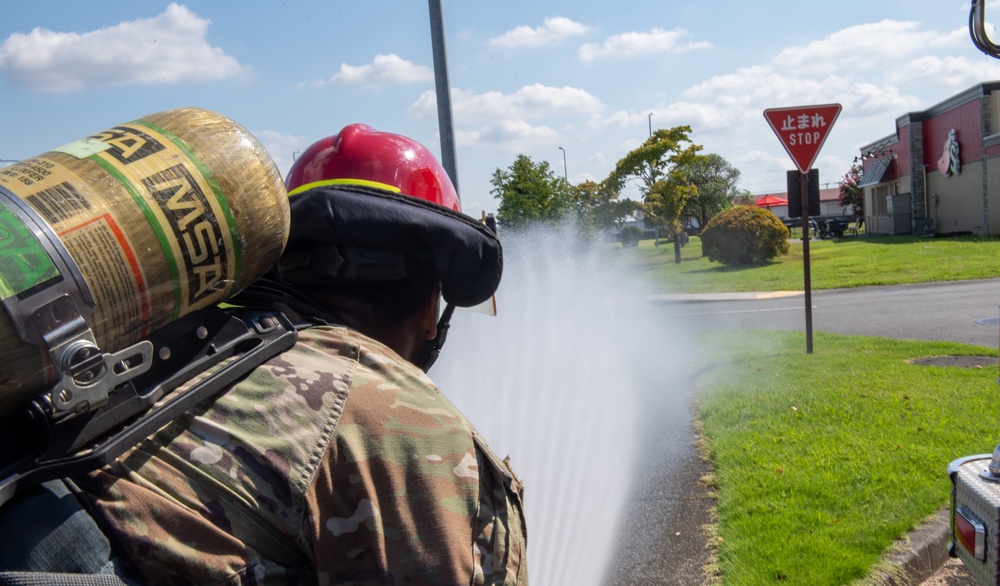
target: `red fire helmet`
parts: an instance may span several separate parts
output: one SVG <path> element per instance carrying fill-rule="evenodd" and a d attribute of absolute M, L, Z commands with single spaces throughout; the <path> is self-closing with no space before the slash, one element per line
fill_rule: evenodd
<path fill-rule="evenodd" d="M 456 190 L 438 160 L 421 144 L 401 135 L 377 131 L 364 124 L 354 124 L 313 144 L 294 162 L 286 180 L 292 212 L 288 244 L 276 268 L 280 280 L 291 285 L 300 284 L 358 282 L 386 282 L 403 278 L 414 260 L 432 263 L 441 278 L 443 295 L 447 303 L 462 307 L 474 306 L 490 298 L 499 285 L 502 272 L 502 246 L 496 234 L 481 222 L 462 214 Z"/>
<path fill-rule="evenodd" d="M 373 187 L 418 198 L 457 211 L 461 211 L 459 199 L 451 180 L 437 159 L 422 144 L 402 135 L 378 131 L 364 124 L 352 124 L 342 129 L 338 134 L 321 139 L 310 146 L 296 159 L 286 179 L 286 185 L 290 197 L 316 187 L 350 184 Z"/>

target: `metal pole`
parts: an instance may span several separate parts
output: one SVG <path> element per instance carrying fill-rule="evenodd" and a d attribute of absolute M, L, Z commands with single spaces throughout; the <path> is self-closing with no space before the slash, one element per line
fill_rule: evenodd
<path fill-rule="evenodd" d="M 428 0 L 429 9 L 433 58 L 434 64 L 436 96 L 439 124 L 439 131 L 441 139 L 442 164 L 452 181 L 457 193 L 460 193 L 457 169 L 456 154 L 448 72 L 441 0 Z"/>
<path fill-rule="evenodd" d="M 651 138 L 652 134 L 652 128 L 651 121 L 652 113 L 650 113 L 648 117 L 649 125 L 649 135 Z"/>
<path fill-rule="evenodd" d="M 566 152 L 564 148 L 560 146 L 561 147 L 557 147 L 562 151 L 563 155 L 564 163 L 564 177 L 568 184 L 568 174 L 566 160 Z"/>
<path fill-rule="evenodd" d="M 809 178 L 807 173 L 800 173 L 800 194 L 802 210 L 802 230 L 803 252 L 804 280 L 806 335 L 806 344 L 807 354 L 813 354 L 813 330 L 811 296 L 811 285 L 809 239 L 810 226 L 809 221 Z"/>

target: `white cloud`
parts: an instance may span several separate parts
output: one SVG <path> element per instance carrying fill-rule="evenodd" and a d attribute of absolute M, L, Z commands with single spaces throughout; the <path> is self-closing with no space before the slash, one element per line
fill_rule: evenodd
<path fill-rule="evenodd" d="M 475 147 L 510 153 L 521 153 L 556 144 L 560 138 L 560 134 L 555 130 L 547 126 L 532 126 L 526 122 L 519 120 L 506 120 L 481 127 L 475 130 L 456 130 L 456 141 L 459 146 L 465 148 Z"/>
<path fill-rule="evenodd" d="M 462 123 L 499 120 L 510 121 L 579 114 L 596 114 L 605 106 L 595 97 L 585 90 L 566 86 L 560 88 L 538 84 L 523 87 L 512 95 L 494 91 L 479 94 L 459 89 L 452 89 L 452 107 L 455 119 Z M 428 115 L 436 113 L 436 97 L 434 91 L 427 91 L 411 106 L 410 111 L 417 115 Z"/>
<path fill-rule="evenodd" d="M 580 59 L 587 62 L 602 58 L 627 58 L 650 54 L 675 53 L 681 53 L 694 50 L 710 48 L 711 44 L 707 42 L 681 43 L 682 39 L 690 35 L 684 29 L 676 29 L 667 31 L 655 28 L 648 32 L 630 32 L 612 36 L 608 38 L 602 43 L 588 43 L 581 46 L 578 52 Z"/>
<path fill-rule="evenodd" d="M 863 78 L 855 75 L 829 75 L 814 77 L 778 73 L 765 65 L 737 70 L 731 74 L 716 76 L 690 88 L 683 93 L 684 100 L 663 108 L 668 118 L 691 114 L 691 104 L 712 104 L 717 111 L 702 109 L 701 123 L 709 127 L 724 126 L 759 115 L 764 109 L 790 104 L 839 103 L 853 115 L 895 116 L 919 106 L 918 100 L 910 95 L 904 95 L 888 76 L 880 72 Z M 868 77 L 879 79 L 878 83 L 868 81 Z"/>
<path fill-rule="evenodd" d="M 764 109 L 805 104 L 840 103 L 844 110 L 817 166 L 823 168 L 825 180 L 835 181 L 845 169 L 858 146 L 892 133 L 895 119 L 905 113 L 926 109 L 941 99 L 988 79 L 1000 79 L 1000 61 L 975 58 L 966 29 L 935 30 L 932 24 L 886 20 L 844 28 L 812 43 L 787 48 L 751 67 L 725 69 L 661 100 L 657 103 L 604 110 L 589 117 L 589 126 L 595 134 L 610 134 L 621 129 L 639 140 L 645 138 L 650 114 L 654 129 L 683 125 L 692 126 L 691 139 L 707 151 L 722 154 L 744 172 L 742 184 L 756 189 L 783 184 L 784 171 L 794 167 L 763 118 Z M 579 53 L 582 59 L 674 51 L 688 41 L 678 30 L 658 35 L 618 35 L 601 44 L 586 45 Z M 633 143 L 618 145 L 618 151 L 627 152 Z"/>
<path fill-rule="evenodd" d="M 499 36 L 488 40 L 487 44 L 492 47 L 505 48 L 514 48 L 537 47 L 552 45 L 571 37 L 585 34 L 593 29 L 587 26 L 564 17 L 545 18 L 543 25 L 539 27 L 519 26 Z"/>
<path fill-rule="evenodd" d="M 924 56 L 915 59 L 898 68 L 894 68 L 889 72 L 888 80 L 897 83 L 901 83 L 921 79 L 931 80 L 955 89 L 964 89 L 972 86 L 984 80 L 1000 79 L 1000 62 L 993 60 L 985 61 L 973 61 L 965 57 L 947 56 L 942 57 L 934 56 Z"/>
<path fill-rule="evenodd" d="M 57 32 L 37 27 L 29 33 L 13 33 L 0 46 L 0 70 L 17 84 L 32 90 L 57 93 L 132 84 L 150 85 L 225 79 L 247 73 L 248 69 L 216 47 L 211 46 L 205 39 L 210 20 L 199 17 L 184 6 L 172 3 L 158 17 L 139 19 L 85 33 Z"/>
<path fill-rule="evenodd" d="M 927 106 L 914 96 L 902 93 L 899 88 L 889 83 L 875 83 L 859 80 L 851 84 L 837 99 L 850 114 L 850 116 L 875 117 L 882 121 L 891 120 L 905 112 Z"/>
<path fill-rule="evenodd" d="M 253 131 L 254 136 L 259 140 L 275 163 L 282 177 L 286 176 L 294 160 L 295 154 L 306 147 L 305 138 L 300 136 L 293 136 L 270 130 Z"/>
<path fill-rule="evenodd" d="M 368 88 L 376 88 L 387 85 L 430 82 L 434 80 L 433 70 L 427 66 L 417 65 L 394 54 L 387 55 L 377 55 L 369 65 L 354 66 L 342 63 L 338 72 L 328 79 L 313 83 L 314 87 L 335 83 L 350 85 L 358 85 Z"/>
<path fill-rule="evenodd" d="M 879 22 L 857 25 L 835 32 L 820 40 L 815 41 L 803 47 L 789 47 L 782 51 L 770 63 L 775 69 L 787 74 L 793 73 L 819 75 L 835 72 L 854 72 L 879 70 L 885 67 L 887 61 L 898 61 L 907 57 L 924 53 L 931 47 L 947 47 L 955 45 L 957 36 L 954 32 L 946 34 L 930 30 L 922 30 L 921 23 L 884 20 Z"/>

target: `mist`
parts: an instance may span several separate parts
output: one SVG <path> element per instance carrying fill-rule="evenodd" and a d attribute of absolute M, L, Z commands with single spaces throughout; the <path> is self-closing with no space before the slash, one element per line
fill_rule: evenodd
<path fill-rule="evenodd" d="M 688 364 L 695 344 L 688 328 L 649 301 L 653 288 L 626 267 L 627 256 L 636 252 L 606 243 L 581 244 L 571 227 L 503 237 L 505 263 L 503 279 L 496 296 L 498 315 L 494 317 L 471 311 L 457 311 L 440 360 L 430 373 L 444 393 L 466 414 L 501 459 L 507 455 L 525 487 L 529 575 L 536 584 L 586 586 L 606 583 L 617 552 L 631 531 L 624 523 L 635 504 L 650 488 L 644 471 L 664 464 L 664 434 L 686 438 L 690 428 Z"/>

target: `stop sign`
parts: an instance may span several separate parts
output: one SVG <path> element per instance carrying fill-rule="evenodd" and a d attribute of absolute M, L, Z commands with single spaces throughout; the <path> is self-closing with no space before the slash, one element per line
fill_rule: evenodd
<path fill-rule="evenodd" d="M 764 116 L 801 173 L 807 174 L 818 154 L 841 110 L 841 104 L 818 105 L 768 109 L 764 111 Z"/>

